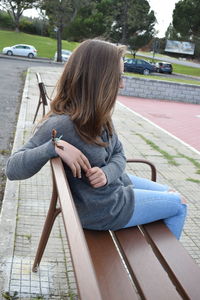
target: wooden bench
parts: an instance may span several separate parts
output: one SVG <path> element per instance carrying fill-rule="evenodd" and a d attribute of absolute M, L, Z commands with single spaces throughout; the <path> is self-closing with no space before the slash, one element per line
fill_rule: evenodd
<path fill-rule="evenodd" d="M 109 300 L 150 299 L 154 300 L 185 299 L 200 300 L 200 269 L 182 246 L 161 221 L 141 226 L 124 229 L 113 232 L 107 231 L 95 231 L 82 229 L 64 170 L 62 162 L 59 158 L 53 158 L 51 162 L 53 178 L 53 189 L 51 202 L 33 266 L 33 271 L 37 271 L 56 216 L 61 212 L 70 249 L 78 290 L 79 298 L 85 300 L 94 300 L 103 299 Z M 149 164 L 152 170 L 154 181 L 156 176 L 154 166 L 147 162 L 141 161 Z M 59 202 L 59 208 L 56 206 Z"/>
<path fill-rule="evenodd" d="M 33 125 L 35 121 L 41 104 L 42 106 L 42 116 L 44 116 L 46 112 L 46 111 L 45 107 L 49 107 L 50 103 L 48 102 L 51 101 L 51 100 L 48 95 L 44 84 L 39 73 L 36 73 L 37 80 L 39 89 L 39 98 L 37 107 L 35 113 L 33 121 Z"/>

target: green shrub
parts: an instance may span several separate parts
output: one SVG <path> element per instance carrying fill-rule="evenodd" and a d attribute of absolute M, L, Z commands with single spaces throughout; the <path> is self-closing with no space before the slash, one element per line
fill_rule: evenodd
<path fill-rule="evenodd" d="M 20 22 L 19 26 L 19 30 L 26 33 L 34 34 L 38 34 L 37 31 L 37 30 L 32 22 L 27 19 L 22 19 Z"/>
<path fill-rule="evenodd" d="M 39 19 L 35 19 L 24 17 L 20 20 L 20 23 L 19 28 L 21 32 L 23 32 L 36 35 L 49 36 L 49 27 L 48 23 L 44 22 L 44 21 Z"/>
<path fill-rule="evenodd" d="M 14 29 L 14 25 L 13 21 L 11 17 L 7 12 L 1 11 L 0 12 L 0 28 L 5 29 Z"/>

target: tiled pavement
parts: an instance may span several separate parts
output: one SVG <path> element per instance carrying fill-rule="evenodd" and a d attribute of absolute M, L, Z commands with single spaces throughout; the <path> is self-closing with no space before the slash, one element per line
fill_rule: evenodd
<path fill-rule="evenodd" d="M 7 292 L 12 296 L 16 290 L 19 299 L 77 299 L 75 280 L 67 242 L 64 233 L 61 218 L 57 218 L 46 249 L 38 273 L 32 273 L 31 268 L 39 238 L 47 210 L 51 194 L 51 181 L 49 163 L 38 174 L 27 180 L 16 182 L 7 182 L 3 206 L 0 221 L 0 299 L 5 299 L 3 295 Z M 156 165 L 158 172 L 158 182 L 170 184 L 187 198 L 189 205 L 189 212 L 181 242 L 196 262 L 200 265 L 200 154 L 165 132 L 153 124 L 119 103 L 117 103 L 113 118 L 117 131 L 124 146 L 127 157 L 148 159 Z M 45 85 L 55 85 L 60 73 L 60 69 L 45 67 L 39 69 L 31 68 L 27 75 L 14 145 L 14 149 L 18 149 L 29 137 L 33 129 L 32 122 L 39 95 L 36 79 L 35 72 L 40 72 Z M 148 171 L 139 167 L 137 175 L 142 176 L 148 176 Z M 52 94 L 52 87 L 47 87 L 48 93 Z"/>

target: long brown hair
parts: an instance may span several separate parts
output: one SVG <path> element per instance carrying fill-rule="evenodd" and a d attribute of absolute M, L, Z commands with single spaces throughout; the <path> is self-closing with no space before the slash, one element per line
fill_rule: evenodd
<path fill-rule="evenodd" d="M 57 93 L 51 104 L 50 114 L 68 114 L 75 125 L 75 127 L 80 137 L 88 142 L 103 145 L 102 141 L 99 138 L 103 129 L 107 129 L 110 135 L 112 135 L 111 115 L 116 99 L 119 86 L 120 74 L 120 61 L 124 53 L 125 49 L 123 46 L 117 46 L 105 41 L 95 39 L 91 40 L 87 40 L 80 44 L 74 51 L 66 64 L 63 72 L 57 86 Z"/>

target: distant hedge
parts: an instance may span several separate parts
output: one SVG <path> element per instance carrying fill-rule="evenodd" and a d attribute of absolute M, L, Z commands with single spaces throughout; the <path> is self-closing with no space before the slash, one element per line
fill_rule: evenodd
<path fill-rule="evenodd" d="M 5 29 L 12 29 L 12 31 L 15 27 L 13 21 L 11 17 L 7 12 L 1 11 L 0 12 L 0 28 Z"/>
<path fill-rule="evenodd" d="M 49 32 L 50 32 L 48 23 L 43 21 L 44 20 L 36 19 L 37 18 L 34 19 L 22 16 L 20 20 L 19 30 L 26 33 L 40 35 L 44 36 L 48 36 L 50 35 Z M 15 26 L 12 18 L 7 12 L 3 11 L 0 10 L 0 28 L 3 29 L 14 30 L 15 28 Z"/>
<path fill-rule="evenodd" d="M 27 33 L 38 35 L 47 36 L 49 36 L 49 28 L 48 24 L 44 23 L 42 20 L 38 19 L 31 19 L 24 17 L 22 17 L 19 27 L 20 31 Z"/>

